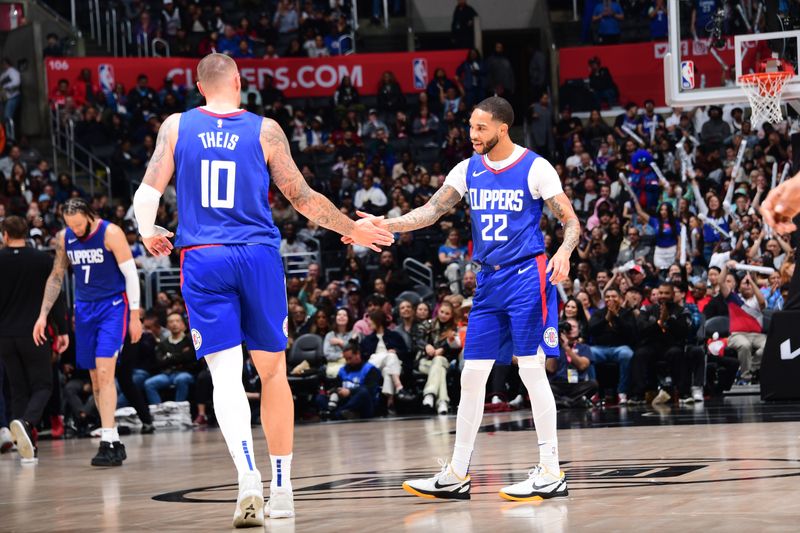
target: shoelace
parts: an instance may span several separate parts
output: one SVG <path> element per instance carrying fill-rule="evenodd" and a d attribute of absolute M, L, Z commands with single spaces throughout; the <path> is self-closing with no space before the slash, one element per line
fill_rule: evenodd
<path fill-rule="evenodd" d="M 544 468 L 540 465 L 536 465 L 536 466 L 528 471 L 529 480 L 531 478 L 537 477 L 541 472 L 544 472 Z"/>
<path fill-rule="evenodd" d="M 449 469 L 449 462 L 441 458 L 437 458 L 437 461 L 441 468 L 440 472 L 436 475 L 437 479 L 447 474 Z"/>

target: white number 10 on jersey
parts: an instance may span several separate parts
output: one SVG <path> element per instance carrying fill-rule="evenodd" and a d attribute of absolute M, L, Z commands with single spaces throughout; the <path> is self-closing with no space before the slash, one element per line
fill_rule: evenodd
<path fill-rule="evenodd" d="M 236 163 L 233 161 L 207 160 L 201 160 L 201 205 L 206 208 L 210 207 L 215 208 L 234 208 L 234 199 Z M 226 189 L 224 198 L 220 198 L 220 171 L 226 170 Z"/>

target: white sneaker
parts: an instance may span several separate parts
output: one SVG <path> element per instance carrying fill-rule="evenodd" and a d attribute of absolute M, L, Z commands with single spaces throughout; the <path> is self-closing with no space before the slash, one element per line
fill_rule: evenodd
<path fill-rule="evenodd" d="M 270 486 L 270 495 L 268 503 L 268 516 L 273 519 L 287 518 L 291 518 L 295 516 L 295 511 L 293 499 L 293 490 L 289 487 L 274 488 Z"/>
<path fill-rule="evenodd" d="M 704 402 L 703 388 L 698 386 L 693 386 L 692 389 L 692 398 L 693 398 L 695 402 Z"/>
<path fill-rule="evenodd" d="M 445 400 L 440 400 L 437 405 L 437 411 L 439 415 L 447 415 L 449 412 L 449 403 Z"/>
<path fill-rule="evenodd" d="M 491 400 L 491 404 L 498 404 L 502 403 L 502 399 L 497 395 L 494 395 Z"/>
<path fill-rule="evenodd" d="M 14 446 L 14 442 L 10 430 L 6 427 L 2 427 L 0 430 L 0 453 L 4 454 L 11 451 Z"/>
<path fill-rule="evenodd" d="M 509 404 L 511 407 L 515 409 L 520 408 L 524 405 L 524 397 L 520 394 L 518 394 Z"/>
<path fill-rule="evenodd" d="M 628 402 L 627 394 L 623 393 L 619 393 L 618 396 L 618 405 L 626 405 Z"/>
<path fill-rule="evenodd" d="M 440 459 L 438 461 L 442 468 L 441 472 L 430 478 L 409 480 L 403 483 L 402 488 L 413 495 L 428 499 L 451 499 L 470 500 L 471 477 L 468 474 L 465 478 L 461 478 L 455 474 L 449 464 Z"/>
<path fill-rule="evenodd" d="M 550 473 L 543 465 L 538 465 L 528 472 L 528 479 L 519 483 L 505 487 L 499 491 L 500 497 L 507 500 L 516 501 L 531 501 L 547 499 L 557 497 L 568 496 L 568 491 L 565 474 L 561 472 L 557 475 Z"/>
<path fill-rule="evenodd" d="M 654 405 L 665 404 L 671 399 L 671 395 L 663 389 L 661 389 L 651 403 Z"/>
<path fill-rule="evenodd" d="M 260 527 L 264 527 L 264 506 L 263 487 L 259 471 L 245 473 L 239 481 L 239 491 L 235 510 L 233 518 L 233 527 L 237 528 Z"/>
<path fill-rule="evenodd" d="M 426 407 L 432 409 L 434 408 L 434 405 L 435 399 L 433 394 L 426 394 L 423 399 L 422 404 L 423 407 Z"/>

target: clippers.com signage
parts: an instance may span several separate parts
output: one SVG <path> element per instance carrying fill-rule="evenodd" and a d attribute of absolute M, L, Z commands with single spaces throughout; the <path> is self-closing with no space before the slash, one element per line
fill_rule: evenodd
<path fill-rule="evenodd" d="M 276 87 L 284 92 L 286 98 L 321 97 L 331 96 L 346 75 L 362 95 L 377 95 L 380 79 L 385 71 L 393 72 L 403 91 L 407 93 L 423 91 L 438 67 L 444 68 L 449 78 L 454 77 L 456 69 L 466 58 L 467 50 L 450 50 L 452 51 L 375 54 L 358 54 L 321 58 L 237 59 L 241 76 L 262 90 L 268 76 L 272 76 Z M 135 86 L 137 77 L 141 74 L 148 75 L 150 86 L 157 90 L 161 88 L 164 79 L 171 78 L 176 85 L 194 86 L 198 59 L 186 58 L 132 58 L 92 57 L 88 58 L 54 58 L 46 60 L 48 88 L 51 92 L 60 79 L 66 79 L 71 83 L 77 80 L 82 69 L 89 68 L 95 81 L 106 91 L 112 90 L 115 84 L 120 83 L 125 87 L 126 92 Z"/>
<path fill-rule="evenodd" d="M 665 105 L 663 59 L 668 50 L 668 42 L 650 42 L 616 45 L 564 48 L 559 51 L 559 83 L 563 84 L 567 80 L 588 78 L 590 72 L 588 64 L 589 59 L 596 56 L 600 59 L 602 66 L 607 67 L 620 92 L 619 98 L 622 105 L 631 100 L 641 106 L 646 99 L 653 99 L 657 105 Z M 721 62 L 734 68 L 734 44 L 732 38 L 728 38 L 724 47 L 712 51 L 706 40 L 687 40 L 681 42 L 681 61 L 693 61 L 695 88 L 700 88 L 703 79 L 706 87 L 719 87 L 723 84 Z M 743 62 L 744 72 L 752 68 L 756 57 L 753 43 L 744 43 L 747 50 Z"/>

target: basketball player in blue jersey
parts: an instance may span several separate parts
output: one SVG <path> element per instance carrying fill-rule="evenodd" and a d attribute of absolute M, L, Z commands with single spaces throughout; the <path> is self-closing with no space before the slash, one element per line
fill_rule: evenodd
<path fill-rule="evenodd" d="M 170 233 L 154 224 L 161 195 L 175 172 L 180 220 L 175 245 L 182 248 L 182 291 L 187 307 L 192 338 L 198 357 L 205 358 L 212 376 L 217 419 L 238 472 L 239 490 L 233 521 L 235 527 L 262 526 L 264 521 L 263 488 L 253 449 L 249 404 L 241 380 L 243 362 L 242 341 L 246 342 L 262 382 L 261 417 L 272 465 L 268 513 L 273 519 L 295 516 L 290 476 L 293 440 L 293 403 L 285 365 L 288 324 L 285 280 L 279 249 L 280 237 L 267 202 L 271 179 L 301 215 L 376 251 L 393 242 L 392 234 L 365 219 L 354 222 L 339 211 L 327 198 L 311 189 L 291 158 L 289 144 L 278 123 L 239 109 L 241 81 L 235 62 L 223 54 L 212 54 L 202 59 L 197 68 L 198 87 L 208 105 L 166 118 L 159 132 L 156 147 L 141 185 L 134 198 L 135 213 L 146 248 L 156 256 L 171 253 Z"/>
<path fill-rule="evenodd" d="M 115 366 L 127 333 L 133 343 L 139 342 L 142 334 L 142 326 L 139 316 L 140 286 L 136 268 L 128 243 L 121 228 L 98 217 L 84 199 L 73 198 L 64 203 L 63 216 L 67 228 L 59 232 L 55 238 L 56 254 L 52 270 L 47 282 L 39 317 L 34 326 L 33 336 L 36 344 L 46 342 L 47 315 L 60 294 L 63 279 L 68 266 L 72 266 L 75 282 L 75 349 L 78 368 L 89 369 L 95 401 L 101 420 L 101 440 L 98 452 L 91 462 L 92 466 L 120 466 L 126 457 L 125 448 L 120 442 L 114 419 L 117 401 L 117 392 L 115 382 Z"/>
<path fill-rule="evenodd" d="M 491 97 L 479 103 L 470 118 L 470 136 L 475 152 L 471 158 L 460 163 L 449 173 L 440 190 L 423 206 L 401 217 L 387 220 L 371 219 L 379 226 L 394 232 L 412 231 L 433 224 L 468 194 L 472 220 L 473 260 L 481 266 L 465 341 L 461 397 L 457 415 L 455 448 L 452 460 L 433 478 L 406 481 L 402 486 L 407 492 L 426 498 L 469 499 L 471 485 L 468 468 L 483 413 L 486 382 L 494 363 L 508 364 L 516 357 L 520 375 L 530 395 L 539 446 L 539 464 L 529 472 L 528 479 L 500 490 L 500 496 L 507 500 L 523 501 L 567 495 L 567 484 L 558 462 L 555 402 L 546 376 L 545 357 L 558 357 L 559 343 L 555 285 L 568 277 L 569 259 L 580 237 L 580 226 L 554 168 L 542 157 L 512 142 L 508 130 L 514 119 L 511 105 L 500 97 Z M 544 239 L 539 225 L 544 205 L 564 224 L 564 241 L 549 262 L 544 254 Z"/>

